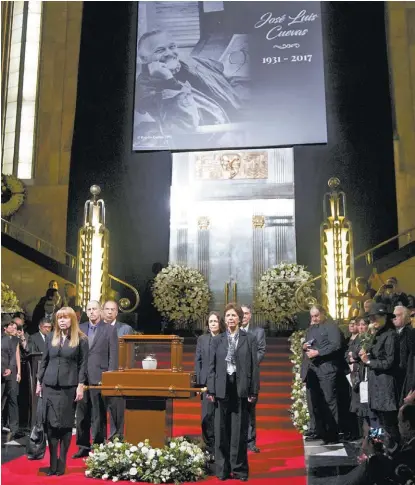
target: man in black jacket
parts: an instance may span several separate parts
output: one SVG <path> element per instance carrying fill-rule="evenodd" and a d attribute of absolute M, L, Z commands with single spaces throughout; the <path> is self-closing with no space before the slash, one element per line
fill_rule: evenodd
<path fill-rule="evenodd" d="M 39 324 L 39 331 L 29 337 L 29 353 L 43 353 L 45 349 L 45 344 L 46 336 L 51 332 L 52 328 L 52 323 L 46 319 L 42 318 Z"/>
<path fill-rule="evenodd" d="M 243 311 L 244 317 L 241 325 L 241 329 L 254 336 L 257 342 L 257 355 L 258 365 L 260 365 L 265 355 L 266 345 L 265 332 L 263 328 L 259 327 L 253 327 L 250 323 L 252 316 L 251 308 L 247 305 L 242 305 L 241 307 Z M 248 402 L 249 423 L 248 432 L 248 450 L 258 454 L 260 450 L 256 445 L 256 409 L 257 399 L 252 402 Z"/>
<path fill-rule="evenodd" d="M 110 434 L 109 439 L 117 437 L 122 441 L 124 434 L 124 424 L 125 402 L 123 397 L 116 396 L 108 398 L 108 406 L 110 417 Z M 133 335 L 134 331 L 131 326 L 117 321 L 118 311 L 118 303 L 112 300 L 110 300 L 105 302 L 102 314 L 104 323 L 111 326 L 115 329 L 118 338 L 127 335 Z"/>
<path fill-rule="evenodd" d="M 80 329 L 88 336 L 89 344 L 89 349 L 87 371 L 87 384 L 92 386 L 101 384 L 102 378 L 102 373 L 106 371 L 113 371 L 118 369 L 118 341 L 117 334 L 113 326 L 105 324 L 101 319 L 101 313 L 102 309 L 100 303 L 96 301 L 90 301 L 86 309 L 89 320 L 88 322 L 80 325 Z M 90 432 L 92 428 L 92 438 L 94 444 L 99 444 L 104 442 L 106 438 L 106 407 L 100 391 L 95 389 L 84 391 L 84 398 L 78 402 L 76 415 L 77 427 L 77 443 L 79 450 L 72 458 L 79 458 L 88 456 L 91 447 L 90 440 Z"/>
<path fill-rule="evenodd" d="M 339 352 L 342 346 L 342 337 L 339 328 L 334 323 L 328 323 L 326 310 L 321 305 L 315 305 L 310 310 L 311 323 L 306 334 L 306 341 L 303 346 L 303 360 L 301 370 L 301 378 L 306 385 L 309 396 L 308 406 L 310 415 L 314 417 L 316 434 L 310 438 L 321 438 L 327 443 L 338 443 L 338 429 L 339 415 L 337 397 L 337 383 L 339 368 Z"/>
<path fill-rule="evenodd" d="M 400 306 L 396 306 L 394 309 L 394 313 L 395 317 L 393 321 L 398 336 L 399 348 L 399 368 L 397 371 L 396 382 L 398 389 L 398 395 L 401 396 L 407 372 L 410 352 L 410 337 L 411 331 L 409 311 L 406 307 Z"/>

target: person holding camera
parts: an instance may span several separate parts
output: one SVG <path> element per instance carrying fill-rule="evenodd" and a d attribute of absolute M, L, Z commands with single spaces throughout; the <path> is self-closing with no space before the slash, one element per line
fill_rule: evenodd
<path fill-rule="evenodd" d="M 339 477 L 336 485 L 399 485 L 397 484 L 407 485 L 415 483 L 415 405 L 407 404 L 400 408 L 398 416 L 399 429 L 402 439 L 402 443 L 400 447 L 396 446 L 392 449 L 388 449 L 384 444 L 384 436 L 380 433 L 372 433 L 368 440 L 369 454 L 369 458 L 343 477 Z"/>
<path fill-rule="evenodd" d="M 376 303 L 381 303 L 386 306 L 389 312 L 392 313 L 394 308 L 397 306 L 402 306 L 406 307 L 409 305 L 409 301 L 408 297 L 405 293 L 401 292 L 398 286 L 398 281 L 396 277 L 391 277 L 386 280 L 386 284 L 382 285 L 379 289 L 374 298 Z"/>
<path fill-rule="evenodd" d="M 306 341 L 303 345 L 304 354 L 301 370 L 301 378 L 306 385 L 307 393 L 307 400 L 313 434 L 307 435 L 307 440 L 317 439 L 321 438 L 326 444 L 339 442 L 339 432 L 338 383 L 338 378 L 340 366 L 340 352 L 343 346 L 341 333 L 337 325 L 327 322 L 327 313 L 323 306 L 315 305 L 310 310 L 310 316 L 311 322 L 306 334 Z"/>

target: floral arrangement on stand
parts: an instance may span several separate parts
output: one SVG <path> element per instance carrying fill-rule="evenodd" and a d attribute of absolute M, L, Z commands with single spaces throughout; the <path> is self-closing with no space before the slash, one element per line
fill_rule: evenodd
<path fill-rule="evenodd" d="M 194 322 L 207 314 L 210 297 L 210 292 L 206 281 L 202 274 L 198 271 L 188 267 L 175 264 L 170 264 L 160 271 L 155 278 L 152 289 L 154 305 L 163 317 L 174 323 L 185 324 L 191 327 Z"/>
<path fill-rule="evenodd" d="M 147 482 L 156 484 L 173 482 L 177 484 L 185 482 L 201 480 L 206 477 L 207 456 L 200 447 L 183 437 L 173 439 L 163 448 L 152 448 L 148 439 L 135 445 L 124 442 L 120 442 L 117 438 L 104 444 L 94 445 L 86 461 L 87 468 L 84 474 L 88 477 L 114 481 L 125 480 L 132 482 Z"/>
<path fill-rule="evenodd" d="M 12 215 L 20 208 L 24 201 L 25 195 L 25 187 L 22 181 L 13 175 L 7 175 L 1 174 L 1 213 L 2 217 L 9 217 Z"/>
<path fill-rule="evenodd" d="M 302 347 L 305 341 L 305 330 L 293 332 L 293 333 L 290 337 L 291 362 L 293 363 L 293 370 L 294 378 L 292 388 L 291 398 L 293 402 L 290 409 L 290 413 L 292 421 L 297 430 L 302 434 L 307 431 L 310 418 L 307 405 L 305 384 L 302 381 L 300 376 L 301 364 L 303 356 L 303 352 Z"/>
<path fill-rule="evenodd" d="M 1 313 L 13 313 L 18 312 L 23 310 L 19 305 L 19 301 L 15 292 L 5 283 L 1 282 Z"/>
<path fill-rule="evenodd" d="M 255 298 L 255 310 L 263 314 L 266 320 L 275 325 L 280 326 L 292 327 L 292 320 L 296 313 L 300 311 L 296 301 L 296 291 L 302 284 L 312 279 L 312 275 L 307 271 L 303 265 L 299 265 L 295 263 L 286 263 L 282 262 L 265 271 L 260 280 L 256 289 Z M 303 301 L 312 296 L 313 285 L 307 285 L 302 288 L 300 297 Z"/>

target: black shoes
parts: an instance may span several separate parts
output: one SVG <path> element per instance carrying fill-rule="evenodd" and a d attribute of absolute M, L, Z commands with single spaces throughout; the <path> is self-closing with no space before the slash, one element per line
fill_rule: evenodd
<path fill-rule="evenodd" d="M 89 451 L 88 449 L 84 449 L 80 448 L 72 457 L 74 459 L 76 459 L 89 456 Z"/>
<path fill-rule="evenodd" d="M 51 469 L 48 469 L 48 471 L 46 473 L 47 476 L 50 476 L 57 475 L 57 472 Z"/>
<path fill-rule="evenodd" d="M 249 447 L 248 450 L 249 451 L 253 452 L 254 453 L 260 453 L 260 449 L 255 446 L 251 446 L 253 447 Z"/>
<path fill-rule="evenodd" d="M 315 434 L 307 434 L 309 435 L 304 435 L 305 437 L 305 441 L 310 442 L 308 441 L 313 441 L 317 440 L 322 439 L 319 435 Z"/>

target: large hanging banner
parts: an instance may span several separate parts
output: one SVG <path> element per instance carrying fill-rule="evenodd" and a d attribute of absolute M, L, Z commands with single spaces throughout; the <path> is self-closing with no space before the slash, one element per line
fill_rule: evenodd
<path fill-rule="evenodd" d="M 323 143 L 327 142 L 323 47 L 320 2 L 299 1 L 295 2 L 228 1 L 208 2 L 153 2 L 139 2 L 138 11 L 137 59 L 133 138 L 133 150 L 161 150 L 184 151 L 288 146 Z"/>

